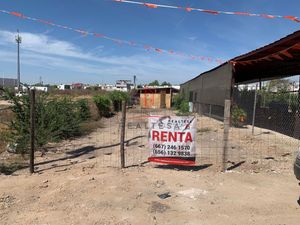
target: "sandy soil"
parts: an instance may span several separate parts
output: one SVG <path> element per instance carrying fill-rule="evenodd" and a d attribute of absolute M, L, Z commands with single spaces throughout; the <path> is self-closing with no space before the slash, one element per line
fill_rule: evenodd
<path fill-rule="evenodd" d="M 119 224 L 261 224 L 300 224 L 300 208 L 297 202 L 300 192 L 297 182 L 292 173 L 292 164 L 299 141 L 277 133 L 256 128 L 254 137 L 251 133 L 251 128 L 231 128 L 229 142 L 229 159 L 228 166 L 231 170 L 225 173 L 220 173 L 223 126 L 221 122 L 205 117 L 198 117 L 197 150 L 197 167 L 180 167 L 162 166 L 146 163 L 148 154 L 147 146 L 145 120 L 139 112 L 130 111 L 127 121 L 132 123 L 127 131 L 126 140 L 130 140 L 126 147 L 126 164 L 128 168 L 122 170 L 117 168 L 120 164 L 119 158 L 119 116 L 104 120 L 104 127 L 84 137 L 48 146 L 46 153 L 37 153 L 36 174 L 28 175 L 28 169 L 17 171 L 11 176 L 0 176 L 0 218 L 1 224 Z M 158 195 L 167 193 L 171 196 L 162 200 Z"/>
<path fill-rule="evenodd" d="M 142 167 L 133 167 L 122 170 L 114 168 L 103 168 L 95 158 L 84 162 L 75 164 L 67 169 L 54 167 L 46 171 L 32 175 L 23 174 L 16 176 L 1 176 L 0 189 L 0 219 L 2 225 L 19 224 L 153 224 L 263 224 L 299 224 L 300 214 L 300 208 L 296 201 L 300 195 L 300 190 L 295 179 L 291 173 L 249 173 L 243 172 L 219 173 L 197 167 L 194 171 L 173 169 L 169 167 L 156 167 L 152 165 L 146 165 Z M 166 199 L 159 199 L 158 194 L 169 193 L 170 197 Z"/>
<path fill-rule="evenodd" d="M 11 106 L 12 104 L 8 101 L 4 100 L 0 100 L 0 108 L 2 108 L 6 106 Z"/>

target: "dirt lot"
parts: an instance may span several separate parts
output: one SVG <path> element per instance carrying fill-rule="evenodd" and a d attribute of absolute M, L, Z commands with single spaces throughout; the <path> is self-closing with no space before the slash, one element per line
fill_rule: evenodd
<path fill-rule="evenodd" d="M 192 171 L 178 170 L 165 167 L 156 167 L 149 165 L 142 167 L 134 167 L 123 170 L 100 167 L 96 158 L 85 162 L 79 163 L 66 170 L 62 168 L 54 168 L 31 176 L 24 174 L 16 176 L 1 176 L 0 189 L 0 217 L 2 225 L 19 224 L 152 224 L 270 224 L 299 224 L 300 214 L 300 209 L 296 201 L 300 194 L 300 190 L 295 179 L 291 173 L 242 173 L 234 172 L 222 174 L 205 169 Z M 163 200 L 156 195 L 168 193 L 172 196 Z"/>
<path fill-rule="evenodd" d="M 104 127 L 84 137 L 48 146 L 46 154 L 37 152 L 36 174 L 29 176 L 27 169 L 20 170 L 9 176 L 0 175 L 0 216 L 1 224 L 136 224 L 282 224 L 299 224 L 300 218 L 300 208 L 297 203 L 300 192 L 297 182 L 292 173 L 292 164 L 299 141 L 273 132 L 256 128 L 254 137 L 249 127 L 243 128 L 230 128 L 229 161 L 228 166 L 232 169 L 224 174 L 219 172 L 221 159 L 223 126 L 221 122 L 205 117 L 198 117 L 197 150 L 197 167 L 180 167 L 162 166 L 146 163 L 148 154 L 146 138 L 145 119 L 138 113 L 133 110 L 128 115 L 128 122 L 132 122 L 127 132 L 126 139 L 131 140 L 126 147 L 126 164 L 128 168 L 121 170 L 117 168 L 120 164 L 119 159 L 119 120 L 118 116 L 103 121 Z M 157 195 L 169 193 L 169 198 L 161 199 Z M 1 154 L 2 159 L 9 156 Z"/>

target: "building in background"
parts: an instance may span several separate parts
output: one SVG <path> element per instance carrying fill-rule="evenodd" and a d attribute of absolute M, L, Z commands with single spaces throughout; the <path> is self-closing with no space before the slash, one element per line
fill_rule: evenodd
<path fill-rule="evenodd" d="M 83 89 L 84 89 L 84 84 L 82 83 L 73 83 L 72 85 L 72 89 L 80 89 L 78 90 Z"/>
<path fill-rule="evenodd" d="M 60 84 L 62 85 L 58 85 L 58 89 L 61 90 L 71 90 L 72 88 L 72 86 L 67 84 Z"/>
<path fill-rule="evenodd" d="M 9 78 L 0 78 L 0 87 L 7 88 L 12 88 L 16 87 L 18 82 L 17 79 Z"/>
<path fill-rule="evenodd" d="M 114 89 L 114 85 L 106 84 L 99 84 L 99 86 L 97 86 L 101 89 L 99 90 L 109 91 L 113 91 Z"/>
<path fill-rule="evenodd" d="M 119 91 L 128 92 L 133 89 L 134 89 L 134 84 L 131 83 L 131 80 L 117 80 L 115 84 L 116 85 L 106 84 L 99 84 L 99 86 L 101 90 L 110 91 L 116 91 L 114 90 Z"/>
<path fill-rule="evenodd" d="M 131 82 L 131 80 L 117 80 L 116 83 L 115 88 L 116 86 L 116 90 L 127 92 L 134 88 L 134 86 Z"/>
<path fill-rule="evenodd" d="M 46 86 L 31 86 L 29 87 L 32 91 L 33 90 L 44 92 L 48 92 L 48 87 Z"/>
<path fill-rule="evenodd" d="M 178 88 L 171 87 L 157 86 L 149 86 L 143 88 L 137 89 L 139 96 L 140 106 L 145 109 L 147 108 L 156 109 L 165 108 L 170 109 L 172 105 L 172 102 L 173 96 L 180 92 Z"/>

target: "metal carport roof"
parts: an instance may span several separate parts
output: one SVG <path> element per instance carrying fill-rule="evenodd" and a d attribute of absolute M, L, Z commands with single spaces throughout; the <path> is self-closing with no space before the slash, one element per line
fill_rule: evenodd
<path fill-rule="evenodd" d="M 233 64 L 233 72 L 235 83 L 246 83 L 263 80 L 268 80 L 276 78 L 280 78 L 300 74 L 300 30 L 281 39 L 263 47 L 255 50 L 243 55 L 236 57 L 229 62 Z"/>

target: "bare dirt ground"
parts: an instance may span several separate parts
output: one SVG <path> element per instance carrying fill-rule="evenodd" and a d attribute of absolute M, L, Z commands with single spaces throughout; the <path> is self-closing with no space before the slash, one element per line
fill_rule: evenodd
<path fill-rule="evenodd" d="M 232 169 L 224 174 L 219 172 L 221 159 L 223 126 L 221 122 L 205 117 L 198 117 L 197 148 L 197 167 L 174 167 L 146 163 L 148 154 L 145 121 L 141 113 L 132 110 L 128 115 L 127 143 L 126 150 L 126 169 L 119 169 L 119 116 L 103 120 L 103 127 L 84 137 L 49 145 L 46 153 L 37 153 L 36 174 L 29 175 L 27 169 L 17 171 L 11 176 L 0 175 L 0 218 L 1 224 L 120 224 L 257 224 L 300 224 L 300 208 L 297 202 L 300 190 L 292 172 L 292 164 L 299 141 L 274 132 L 256 128 L 254 137 L 251 133 L 251 128 L 231 128 L 230 137 L 228 166 Z M 158 195 L 167 193 L 167 199 L 161 199 Z"/>

